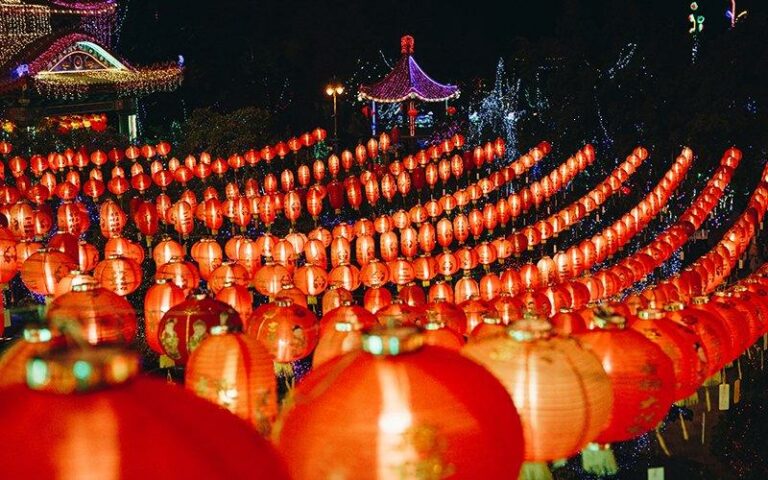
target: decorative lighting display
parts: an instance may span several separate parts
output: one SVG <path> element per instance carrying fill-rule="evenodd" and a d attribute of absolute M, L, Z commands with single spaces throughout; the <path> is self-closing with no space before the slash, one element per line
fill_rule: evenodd
<path fill-rule="evenodd" d="M 176 89 L 182 81 L 183 69 L 182 64 L 170 64 L 141 68 L 135 68 L 111 55 L 108 51 L 114 29 L 116 6 L 114 1 L 72 3 L 62 1 L 54 3 L 54 7 L 22 4 L 0 4 L 0 66 L 9 61 L 31 42 L 52 33 L 51 24 L 56 20 L 57 24 L 64 22 L 80 32 L 63 34 L 57 38 L 36 58 L 26 59 L 15 65 L 11 65 L 6 78 L 0 75 L 0 93 L 16 91 L 31 83 L 35 92 L 44 97 L 73 100 L 86 97 L 93 91 L 112 91 L 119 97 L 141 96 L 158 91 L 170 91 Z"/>

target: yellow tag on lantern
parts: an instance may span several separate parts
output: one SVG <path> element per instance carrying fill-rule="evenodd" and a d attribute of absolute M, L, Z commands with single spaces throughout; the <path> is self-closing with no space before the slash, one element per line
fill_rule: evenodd
<path fill-rule="evenodd" d="M 727 382 L 719 386 L 719 398 L 718 402 L 719 406 L 719 410 L 723 411 L 729 409 L 730 403 L 730 386 Z"/>
<path fill-rule="evenodd" d="M 734 381 L 733 402 L 734 404 L 738 404 L 740 400 L 740 385 L 741 381 L 742 380 L 738 379 Z"/>
<path fill-rule="evenodd" d="M 664 472 L 664 467 L 653 467 L 648 469 L 647 474 L 647 480 L 664 480 L 665 477 Z"/>

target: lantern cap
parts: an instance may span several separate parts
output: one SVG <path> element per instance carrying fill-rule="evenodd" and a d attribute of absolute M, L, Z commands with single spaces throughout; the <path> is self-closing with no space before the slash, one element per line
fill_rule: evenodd
<path fill-rule="evenodd" d="M 224 324 L 219 324 L 221 325 L 216 325 L 209 328 L 209 333 L 213 336 L 221 336 L 235 332 L 229 327 L 231 326 Z M 226 314 L 222 313 L 223 318 Z"/>
<path fill-rule="evenodd" d="M 423 346 L 423 337 L 419 334 L 418 329 L 411 327 L 398 327 L 390 328 L 376 327 L 363 334 L 362 345 L 362 350 L 375 356 L 395 356 L 416 351 Z"/>
<path fill-rule="evenodd" d="M 615 328 L 622 329 L 626 327 L 626 318 L 616 312 L 613 308 L 606 306 L 601 306 L 594 309 L 594 314 L 593 327 L 599 329 L 608 329 Z"/>
<path fill-rule="evenodd" d="M 638 317 L 642 320 L 658 320 L 664 318 L 662 311 L 654 308 L 648 308 L 650 309 L 645 309 L 638 312 Z"/>
<path fill-rule="evenodd" d="M 85 281 L 82 283 L 71 286 L 71 292 L 85 292 L 93 290 L 99 287 L 99 283 L 95 281 Z"/>
<path fill-rule="evenodd" d="M 51 351 L 30 359 L 27 364 L 27 385 L 33 390 L 62 394 L 83 393 L 121 384 L 135 377 L 139 370 L 139 359 L 138 354 L 118 348 L 105 346 L 85 349 L 66 349 Z"/>
<path fill-rule="evenodd" d="M 507 330 L 507 335 L 514 340 L 520 342 L 528 342 L 536 340 L 545 339 L 549 338 L 553 336 L 552 324 L 539 315 L 531 316 L 527 311 L 523 319 L 513 322 Z"/>
<path fill-rule="evenodd" d="M 691 298 L 691 303 L 694 305 L 701 305 L 705 304 L 709 302 L 710 298 L 708 295 L 698 295 Z"/>
<path fill-rule="evenodd" d="M 293 299 L 289 297 L 285 296 L 278 296 L 274 301 L 275 304 L 279 307 L 289 307 L 293 305 Z"/>
<path fill-rule="evenodd" d="M 501 318 L 496 314 L 489 313 L 489 314 L 484 315 L 482 318 L 482 322 L 483 324 L 494 325 L 500 325 L 503 323 Z"/>
<path fill-rule="evenodd" d="M 664 309 L 669 312 L 677 312 L 681 311 L 685 308 L 685 304 L 682 302 L 671 302 L 666 305 Z"/>
<path fill-rule="evenodd" d="M 50 342 L 53 336 L 51 330 L 45 326 L 37 325 L 28 325 L 24 327 L 23 334 L 23 338 L 25 342 L 32 343 L 45 343 Z"/>
<path fill-rule="evenodd" d="M 355 329 L 352 323 L 348 321 L 344 320 L 339 320 L 341 321 L 337 321 L 334 325 L 334 330 L 337 332 L 342 332 L 346 333 L 351 332 Z"/>

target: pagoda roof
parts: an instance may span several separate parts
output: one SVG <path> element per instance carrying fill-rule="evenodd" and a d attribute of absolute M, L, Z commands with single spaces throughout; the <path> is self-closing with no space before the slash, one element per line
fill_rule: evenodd
<path fill-rule="evenodd" d="M 159 91 L 172 91 L 180 85 L 183 75 L 183 68 L 179 63 L 137 68 L 111 54 L 108 49 L 92 37 L 81 33 L 49 34 L 31 43 L 4 65 L 0 66 L 0 94 L 5 94 L 31 87 L 40 96 L 58 99 L 71 99 L 85 97 L 94 93 L 113 93 L 119 96 L 139 96 Z"/>
<path fill-rule="evenodd" d="M 438 102 L 458 97 L 460 93 L 459 89 L 456 85 L 441 84 L 435 81 L 426 74 L 417 63 L 413 57 L 413 36 L 404 36 L 401 40 L 401 48 L 402 56 L 392 70 L 382 79 L 378 82 L 373 84 L 360 86 L 358 96 L 362 99 L 383 103 L 397 103 L 412 99 L 416 99 L 426 102 Z"/>

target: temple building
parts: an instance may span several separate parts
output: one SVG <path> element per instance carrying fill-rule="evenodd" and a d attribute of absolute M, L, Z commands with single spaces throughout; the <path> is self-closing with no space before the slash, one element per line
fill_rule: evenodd
<path fill-rule="evenodd" d="M 115 0 L 0 0 L 0 117 L 10 120 L 23 127 L 34 127 L 47 120 L 76 115 L 97 115 L 117 121 L 119 131 L 132 139 L 136 137 L 138 98 L 158 91 L 172 91 L 180 85 L 183 77 L 182 61 L 148 67 L 136 67 L 111 53 L 116 37 L 117 7 Z"/>
<path fill-rule="evenodd" d="M 377 104 L 400 104 L 408 119 L 407 125 L 409 137 L 416 137 L 417 119 L 419 112 L 417 102 L 444 102 L 448 111 L 448 100 L 456 98 L 460 95 L 459 89 L 456 85 L 441 84 L 435 81 L 424 72 L 414 59 L 414 38 L 409 35 L 401 37 L 401 57 L 388 74 L 378 82 L 368 85 L 360 85 L 358 93 L 358 97 L 362 100 L 372 101 L 371 110 L 372 133 L 376 135 L 377 109 Z"/>

